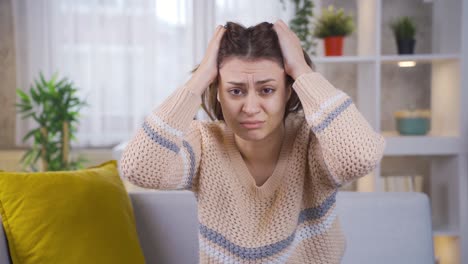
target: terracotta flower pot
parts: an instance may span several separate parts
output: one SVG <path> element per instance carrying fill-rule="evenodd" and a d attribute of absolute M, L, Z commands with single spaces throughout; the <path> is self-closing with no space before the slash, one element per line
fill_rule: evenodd
<path fill-rule="evenodd" d="M 342 36 L 335 36 L 331 37 L 327 37 L 324 39 L 325 43 L 325 55 L 328 56 L 340 56 L 342 55 L 343 45 L 343 41 L 344 37 Z"/>

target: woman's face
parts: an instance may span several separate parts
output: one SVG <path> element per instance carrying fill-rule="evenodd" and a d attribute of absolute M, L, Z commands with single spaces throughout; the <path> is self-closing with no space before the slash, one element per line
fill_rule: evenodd
<path fill-rule="evenodd" d="M 285 83 L 286 75 L 283 68 L 277 63 L 271 60 L 263 59 L 252 62 L 243 60 L 236 58 L 230 58 L 224 61 L 219 71 L 218 99 L 220 102 L 224 118 L 226 123 L 236 135 L 245 140 L 252 141 L 259 141 L 264 139 L 281 128 L 285 111 L 286 104 L 291 94 L 291 87 L 286 88 Z"/>

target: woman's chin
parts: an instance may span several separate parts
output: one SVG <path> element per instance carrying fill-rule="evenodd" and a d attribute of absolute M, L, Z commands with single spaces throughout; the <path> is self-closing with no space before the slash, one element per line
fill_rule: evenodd
<path fill-rule="evenodd" d="M 246 141 L 260 141 L 266 138 L 266 134 L 260 129 L 251 129 L 253 130 L 240 129 L 240 132 L 239 129 L 236 133 L 237 136 Z"/>

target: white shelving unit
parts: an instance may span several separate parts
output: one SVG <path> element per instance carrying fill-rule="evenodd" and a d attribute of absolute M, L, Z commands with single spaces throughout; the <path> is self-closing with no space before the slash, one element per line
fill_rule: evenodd
<path fill-rule="evenodd" d="M 356 49 L 354 53 L 347 53 L 339 57 L 327 57 L 321 56 L 323 45 L 319 43 L 317 51 L 319 55 L 312 58 L 318 70 L 326 75 L 329 70 L 338 67 L 351 67 L 356 73 L 356 89 L 353 93 L 353 100 L 361 112 L 375 129 L 385 136 L 387 144 L 382 163 L 388 158 L 405 159 L 410 165 L 412 160 L 424 159 L 429 164 L 428 173 L 425 178 L 427 185 L 425 191 L 430 198 L 432 209 L 433 232 L 435 243 L 435 254 L 441 257 L 441 263 L 468 263 L 468 49 L 468 0 L 418 0 L 422 5 L 429 4 L 432 8 L 432 34 L 431 53 L 410 55 L 382 54 L 383 28 L 388 26 L 381 21 L 388 0 L 355 0 L 356 14 Z M 400 136 L 397 131 L 383 129 L 382 109 L 384 100 L 382 94 L 388 87 L 384 85 L 385 76 L 382 67 L 397 67 L 399 61 L 414 61 L 418 65 L 425 65 L 431 69 L 425 80 L 430 86 L 431 131 L 425 136 Z M 385 173 L 381 164 L 375 171 L 357 182 L 357 191 L 384 191 L 383 185 Z M 438 245 L 439 241 L 448 237 L 450 246 Z M 321 1 L 316 1 L 317 15 L 322 7 Z M 395 41 L 388 38 L 384 41 Z"/>

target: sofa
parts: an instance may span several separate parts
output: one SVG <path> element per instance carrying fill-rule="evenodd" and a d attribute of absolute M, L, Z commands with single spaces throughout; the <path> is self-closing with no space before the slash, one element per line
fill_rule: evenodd
<path fill-rule="evenodd" d="M 427 195 L 420 193 L 385 193 L 381 192 L 369 193 L 364 193 L 340 191 L 337 195 L 337 208 L 340 219 L 347 241 L 347 246 L 342 263 L 376 264 L 399 263 L 423 264 L 434 263 L 434 257 L 430 207 Z M 193 193 L 186 191 L 168 191 L 140 190 L 129 191 L 136 219 L 138 234 L 143 252 L 147 263 L 198 263 L 198 242 L 196 201 Z M 0 228 L 0 263 L 4 264 L 11 263 L 9 259 L 7 241 L 2 228 Z"/>

